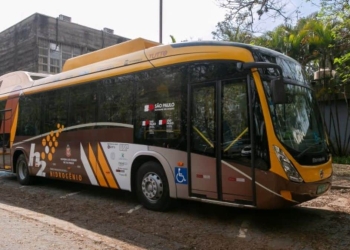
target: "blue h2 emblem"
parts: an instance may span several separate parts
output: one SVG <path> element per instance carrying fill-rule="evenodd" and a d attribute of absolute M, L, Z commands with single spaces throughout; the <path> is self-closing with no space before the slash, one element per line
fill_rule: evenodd
<path fill-rule="evenodd" d="M 187 168 L 185 168 L 175 167 L 175 183 L 180 184 L 188 184 Z"/>

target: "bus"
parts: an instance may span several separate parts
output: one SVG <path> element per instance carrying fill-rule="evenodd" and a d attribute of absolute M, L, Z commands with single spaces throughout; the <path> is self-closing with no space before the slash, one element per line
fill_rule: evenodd
<path fill-rule="evenodd" d="M 314 93 L 300 64 L 284 54 L 262 47 L 232 42 L 212 41 L 184 42 L 164 45 L 141 38 L 137 38 L 67 60 L 59 74 L 47 75 L 20 71 L 6 74 L 0 77 L 1 151 L 1 170 L 16 173 L 19 184 L 30 185 L 38 177 L 55 179 L 129 191 L 136 194 L 140 203 L 147 209 L 161 211 L 168 210 L 177 198 L 241 208 L 275 209 L 296 205 L 322 195 L 331 188 L 332 160 L 322 119 Z"/>

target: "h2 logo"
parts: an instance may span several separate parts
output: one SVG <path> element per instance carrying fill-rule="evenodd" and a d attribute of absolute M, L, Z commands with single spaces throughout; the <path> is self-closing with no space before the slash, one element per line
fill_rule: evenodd
<path fill-rule="evenodd" d="M 46 167 L 46 162 L 41 160 L 40 159 L 40 152 L 34 152 L 35 150 L 35 145 L 36 144 L 32 143 L 30 148 L 29 161 L 28 166 L 31 167 L 38 167 L 39 169 L 39 170 L 36 175 L 39 176 L 45 177 L 46 175 L 46 173 L 44 171 Z"/>

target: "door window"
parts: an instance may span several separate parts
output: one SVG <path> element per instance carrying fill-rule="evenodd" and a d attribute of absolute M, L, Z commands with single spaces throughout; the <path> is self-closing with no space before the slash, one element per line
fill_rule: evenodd
<path fill-rule="evenodd" d="M 244 79 L 233 79 L 231 80 L 223 81 L 222 106 L 222 157 L 228 159 L 249 159 L 250 155 L 250 139 L 249 130 L 248 107 L 248 100 L 246 80 Z"/>
<path fill-rule="evenodd" d="M 200 87 L 196 87 L 193 89 L 192 102 L 192 122 L 191 120 L 192 128 L 192 136 L 193 140 L 192 145 L 193 145 L 192 150 L 194 152 L 201 153 L 209 155 L 214 155 L 214 147 L 216 139 L 215 136 L 216 125 L 215 120 L 215 87 L 214 83 L 212 84 L 207 84 Z"/>

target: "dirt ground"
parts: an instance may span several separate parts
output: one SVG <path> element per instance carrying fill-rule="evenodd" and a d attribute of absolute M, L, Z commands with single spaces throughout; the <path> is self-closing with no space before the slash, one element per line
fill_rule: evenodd
<path fill-rule="evenodd" d="M 253 249 L 343 249 L 350 250 L 350 165 L 335 165 L 334 187 L 326 194 L 316 199 L 290 209 L 270 211 L 231 208 L 181 200 L 175 209 L 165 213 L 152 212 L 141 207 L 130 193 L 56 181 L 40 180 L 33 186 L 20 186 L 13 175 L 0 173 L 0 249 L 63 249 L 129 249 Z"/>

